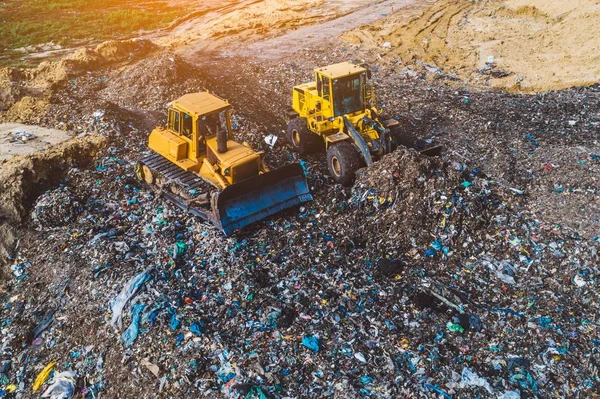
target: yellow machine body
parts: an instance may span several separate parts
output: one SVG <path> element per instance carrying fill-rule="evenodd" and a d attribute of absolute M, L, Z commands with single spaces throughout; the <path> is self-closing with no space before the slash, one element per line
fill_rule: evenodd
<path fill-rule="evenodd" d="M 314 70 L 315 81 L 293 87 L 292 108 L 296 115 L 307 120 L 307 124 L 310 131 L 323 137 L 326 147 L 339 142 L 352 139 L 345 131 L 345 123 L 343 118 L 346 117 L 349 121 L 367 141 L 379 140 L 380 135 L 378 131 L 371 126 L 361 123 L 365 117 L 376 121 L 383 127 L 377 119 L 382 112 L 374 107 L 375 101 L 374 91 L 366 83 L 371 74 L 366 68 L 347 62 L 343 62 Z"/>
<path fill-rule="evenodd" d="M 219 189 L 223 189 L 228 186 L 266 171 L 262 161 L 263 152 L 257 152 L 248 147 L 232 140 L 230 112 L 230 103 L 208 92 L 201 92 L 188 94 L 173 102 L 168 112 L 167 126 L 154 129 L 149 138 L 149 148 L 172 162 L 184 170 L 196 173 Z M 218 152 L 217 132 L 221 129 L 226 130 L 226 151 Z"/>
<path fill-rule="evenodd" d="M 227 235 L 241 228 L 281 211 L 312 199 L 303 169 L 299 164 L 290 164 L 269 172 L 263 162 L 263 154 L 233 140 L 231 121 L 231 108 L 228 102 L 208 92 L 185 94 L 173 102 L 168 111 L 167 126 L 154 129 L 150 134 L 148 144 L 153 153 L 138 161 L 136 168 L 137 177 L 146 183 L 158 187 L 161 195 L 188 212 L 204 220 L 209 221 Z M 218 190 L 206 189 L 204 182 L 209 183 Z"/>
<path fill-rule="evenodd" d="M 363 166 L 371 166 L 374 162 L 395 149 L 399 145 L 416 148 L 425 155 L 439 155 L 441 146 L 427 148 L 427 143 L 414 137 L 408 129 L 403 129 L 399 121 L 395 119 L 382 120 L 381 115 L 383 110 L 376 108 L 374 86 L 368 83 L 371 73 L 367 68 L 347 62 L 343 62 L 314 70 L 314 81 L 293 87 L 292 98 L 292 108 L 288 113 L 287 138 L 293 150 L 301 154 L 305 154 L 320 146 L 320 141 L 324 142 L 330 174 L 336 182 L 346 186 L 352 184 L 355 178 L 355 172 Z"/>

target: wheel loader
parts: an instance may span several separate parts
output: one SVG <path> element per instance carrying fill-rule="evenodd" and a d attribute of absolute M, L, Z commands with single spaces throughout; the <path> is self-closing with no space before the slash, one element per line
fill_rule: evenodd
<path fill-rule="evenodd" d="M 231 120 L 231 106 L 227 101 L 206 91 L 187 94 L 174 101 L 168 109 L 167 126 L 154 128 L 149 137 L 148 146 L 153 153 L 136 163 L 136 176 L 142 181 L 155 187 L 161 195 L 183 209 L 215 225 L 227 235 L 238 229 L 288 208 L 312 199 L 302 167 L 298 164 L 291 164 L 270 172 L 263 162 L 264 153 L 255 151 L 248 145 L 234 141 Z"/>
<path fill-rule="evenodd" d="M 293 150 L 302 155 L 324 146 L 327 154 L 327 163 L 330 174 L 335 181 L 343 185 L 350 185 L 354 182 L 356 170 L 364 166 L 371 166 L 373 162 L 394 150 L 399 145 L 415 148 L 425 155 L 440 155 L 441 146 L 430 146 L 425 142 L 414 137 L 406 128 L 406 124 L 394 119 L 381 120 L 382 109 L 376 109 L 374 87 L 368 83 L 372 72 L 364 67 L 347 62 L 343 62 L 314 70 L 315 81 L 293 87 L 292 102 L 292 109 L 287 112 L 287 138 Z"/>

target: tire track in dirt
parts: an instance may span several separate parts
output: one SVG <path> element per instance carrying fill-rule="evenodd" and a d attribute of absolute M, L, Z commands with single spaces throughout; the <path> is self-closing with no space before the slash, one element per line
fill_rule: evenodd
<path fill-rule="evenodd" d="M 372 23 L 398 10 L 409 7 L 421 1 L 419 0 L 385 0 L 348 13 L 337 18 L 315 25 L 308 25 L 280 36 L 254 43 L 238 51 L 224 53 L 229 56 L 255 56 L 262 59 L 276 59 L 295 52 L 300 48 L 304 48 L 337 38 L 347 31 L 357 28 L 363 25 Z"/>

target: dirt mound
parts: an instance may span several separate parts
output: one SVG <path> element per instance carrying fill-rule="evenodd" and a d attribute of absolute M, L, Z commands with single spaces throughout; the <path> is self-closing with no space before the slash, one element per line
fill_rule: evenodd
<path fill-rule="evenodd" d="M 2 68 L 0 71 L 0 112 L 8 109 L 10 105 L 14 104 L 21 96 L 21 89 L 18 84 L 18 81 L 22 79 L 22 73 L 18 70 L 11 68 Z"/>
<path fill-rule="evenodd" d="M 345 35 L 347 41 L 385 53 L 387 62 L 397 62 L 399 56 L 404 61 L 423 62 L 443 71 L 454 74 L 478 84 L 515 90 L 540 91 L 590 85 L 600 81 L 600 37 L 596 33 L 600 12 L 596 1 L 583 0 L 573 3 L 550 0 L 538 0 L 532 1 L 512 0 L 488 2 L 475 2 L 462 0 L 437 2 L 414 19 L 407 21 L 402 14 L 394 14 L 374 25 L 360 28 Z"/>
<path fill-rule="evenodd" d="M 188 92 L 201 90 L 203 86 L 200 74 L 194 67 L 175 54 L 167 53 L 161 53 L 142 60 L 125 68 L 115 77 L 108 80 L 107 87 L 99 94 L 106 100 L 127 108 L 143 108 L 164 111 L 166 103 Z"/>
<path fill-rule="evenodd" d="M 116 63 L 125 61 L 145 55 L 155 50 L 156 46 L 148 40 L 127 40 L 123 41 L 112 40 L 101 43 L 93 50 L 108 63 Z"/>
<path fill-rule="evenodd" d="M 20 225 L 28 216 L 29 211 L 36 198 L 47 189 L 58 184 L 68 169 L 75 166 L 80 167 L 90 164 L 104 143 L 105 139 L 99 136 L 88 136 L 78 139 L 73 139 L 45 151 L 26 156 L 16 156 L 0 163 L 0 255 L 6 255 L 13 247 L 16 234 L 16 226 Z M 7 256 L 0 256 L 0 262 L 6 261 Z M 0 277 L 4 265 L 0 263 Z"/>
<path fill-rule="evenodd" d="M 50 104 L 47 98 L 36 98 L 29 96 L 25 96 L 11 106 L 5 114 L 4 117 L 8 120 L 19 123 L 38 124 L 42 121 L 41 120 L 46 114 L 50 106 Z"/>
<path fill-rule="evenodd" d="M 71 77 L 79 75 L 90 70 L 95 70 L 106 65 L 133 59 L 149 53 L 156 48 L 149 40 L 139 40 L 113 41 L 104 42 L 100 44 L 93 49 L 83 48 L 57 62 L 43 62 L 35 69 L 28 73 L 33 85 L 40 88 L 45 88 L 66 80 Z"/>

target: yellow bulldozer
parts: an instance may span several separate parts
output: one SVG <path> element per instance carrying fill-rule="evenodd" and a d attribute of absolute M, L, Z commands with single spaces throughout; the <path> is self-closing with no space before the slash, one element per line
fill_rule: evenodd
<path fill-rule="evenodd" d="M 149 137 L 148 146 L 153 153 L 137 162 L 136 171 L 138 179 L 157 188 L 160 194 L 181 208 L 215 225 L 227 235 L 238 229 L 285 209 L 312 199 L 302 167 L 298 164 L 291 164 L 270 172 L 263 162 L 264 153 L 255 151 L 248 145 L 234 141 L 232 130 L 230 103 L 206 91 L 187 94 L 174 101 L 168 109 L 167 126 L 154 128 Z"/>
<path fill-rule="evenodd" d="M 430 146 L 407 131 L 399 121 L 394 119 L 380 120 L 383 110 L 376 107 L 374 86 L 368 83 L 372 73 L 367 68 L 347 62 L 343 62 L 314 70 L 316 80 L 293 87 L 292 109 L 287 112 L 287 138 L 293 150 L 301 154 L 311 152 L 324 145 L 327 153 L 327 163 L 330 174 L 335 181 L 343 185 L 351 185 L 354 181 L 356 171 L 365 165 L 369 166 L 384 155 L 391 152 L 399 145 L 415 148 L 425 155 L 440 155 L 441 146 Z"/>

